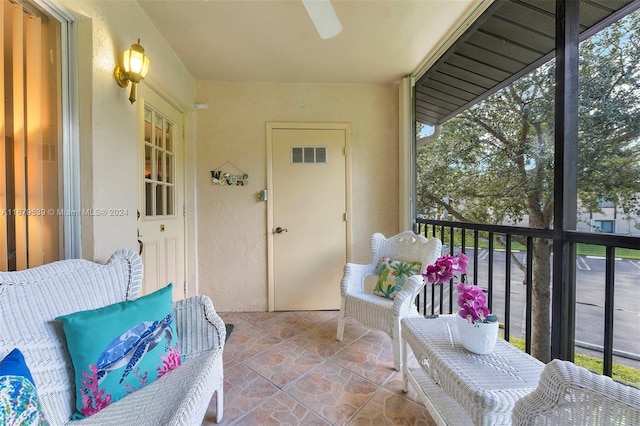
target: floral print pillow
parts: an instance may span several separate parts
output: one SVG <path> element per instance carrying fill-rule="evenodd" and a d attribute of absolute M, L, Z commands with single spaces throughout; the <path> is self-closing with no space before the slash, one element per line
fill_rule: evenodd
<path fill-rule="evenodd" d="M 62 321 L 69 351 L 75 371 L 76 393 L 76 411 L 72 419 L 79 419 L 93 415 L 110 404 L 151 383 L 181 364 L 182 358 L 179 348 L 171 297 L 172 283 L 164 288 L 135 300 L 122 302 L 92 310 L 78 312 L 56 318 Z"/>
<path fill-rule="evenodd" d="M 372 293 L 387 298 L 394 299 L 396 295 L 402 288 L 407 278 L 413 275 L 419 275 L 421 270 L 421 262 L 415 261 L 395 261 L 387 257 L 383 257 L 380 261 L 377 268 L 377 272 L 379 276 L 375 287 Z"/>
<path fill-rule="evenodd" d="M 35 383 L 27 366 L 23 355 L 19 349 L 15 348 L 0 361 L 0 425 L 16 426 L 23 425 L 48 425 L 42 412 L 41 407 L 36 391 Z"/>

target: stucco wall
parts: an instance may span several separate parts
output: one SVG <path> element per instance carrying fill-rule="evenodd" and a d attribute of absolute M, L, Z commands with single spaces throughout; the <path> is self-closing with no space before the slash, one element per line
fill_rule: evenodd
<path fill-rule="evenodd" d="M 118 87 L 114 81 L 113 70 L 116 64 L 120 64 L 122 52 L 139 38 L 151 60 L 150 72 L 143 83 L 162 93 L 185 111 L 192 109 L 195 96 L 195 81 L 136 1 L 100 1 L 71 0 L 59 2 L 59 6 L 75 18 L 78 34 L 80 147 L 81 155 L 81 193 L 82 207 L 86 209 L 126 209 L 130 213 L 126 216 L 82 217 L 83 257 L 105 262 L 116 249 L 127 248 L 137 250 L 136 213 L 139 197 L 138 155 L 136 150 L 137 114 L 137 104 L 131 105 L 128 99 L 129 90 Z M 187 146 L 194 144 L 195 132 L 188 132 Z M 194 121 L 186 120 L 187 126 Z"/>
<path fill-rule="evenodd" d="M 196 86 L 198 102 L 208 104 L 208 108 L 197 111 L 197 162 L 198 264 L 200 293 L 210 296 L 219 311 L 267 311 L 267 288 L 266 203 L 258 200 L 255 193 L 266 188 L 266 122 L 274 121 L 297 122 L 349 122 L 352 126 L 352 260 L 361 263 L 370 262 L 369 241 L 372 232 L 394 235 L 398 230 L 398 86 L 234 83 L 199 81 Z M 210 171 L 228 161 L 249 174 L 249 185 L 242 187 L 212 186 Z"/>

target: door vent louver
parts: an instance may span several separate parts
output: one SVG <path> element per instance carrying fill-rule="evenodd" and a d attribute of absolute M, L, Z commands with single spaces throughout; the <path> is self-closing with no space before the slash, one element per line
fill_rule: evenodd
<path fill-rule="evenodd" d="M 327 147 L 312 147 L 306 146 L 304 147 L 291 147 L 291 162 L 294 164 L 308 164 L 327 163 Z"/>

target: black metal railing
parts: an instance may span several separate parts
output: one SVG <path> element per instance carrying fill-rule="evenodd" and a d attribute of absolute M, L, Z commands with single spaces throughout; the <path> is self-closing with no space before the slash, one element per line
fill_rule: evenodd
<path fill-rule="evenodd" d="M 467 275 L 468 281 L 487 289 L 487 304 L 492 313 L 497 313 L 504 327 L 504 339 L 510 340 L 512 332 L 512 316 L 524 326 L 524 332 L 517 336 L 525 339 L 525 351 L 531 354 L 532 313 L 533 244 L 536 237 L 552 241 L 554 234 L 552 230 L 498 225 L 493 225 L 426 219 L 416 219 L 415 232 L 429 237 L 436 236 L 443 241 L 443 253 L 456 254 L 460 252 L 468 253 L 470 260 L 470 269 Z M 589 349 L 594 349 L 602 353 L 604 362 L 603 374 L 611 376 L 614 351 L 613 345 L 614 327 L 615 248 L 640 249 L 640 239 L 632 237 L 610 234 L 595 234 L 571 231 L 563 234 L 564 239 L 574 245 L 580 243 L 605 246 L 604 303 L 604 317 L 602 328 L 604 337 L 602 345 L 589 345 Z M 456 311 L 453 280 L 449 285 L 436 286 L 428 284 L 416 301 L 422 314 L 451 313 Z M 524 292 L 511 286 L 517 282 L 512 269 L 514 262 L 520 262 L 520 268 L 516 268 L 517 273 L 522 274 Z M 496 258 L 504 256 L 504 273 L 496 269 Z M 524 317 L 512 314 L 514 304 L 523 309 Z M 514 244 L 522 245 L 524 252 L 513 249 Z M 618 355 L 640 359 L 632 353 Z M 480 264 L 486 262 L 486 271 L 481 271 Z M 499 294 L 502 298 L 498 304 L 496 299 Z M 474 241 L 469 244 L 469 237 Z M 575 320 L 571 327 L 575 327 Z M 482 241 L 482 247 L 478 244 Z"/>

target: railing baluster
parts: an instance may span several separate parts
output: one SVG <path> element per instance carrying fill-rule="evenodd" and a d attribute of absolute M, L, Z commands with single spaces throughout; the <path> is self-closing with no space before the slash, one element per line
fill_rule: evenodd
<path fill-rule="evenodd" d="M 453 310 L 453 297 L 454 281 L 452 278 L 449 283 L 449 312 L 450 314 Z M 453 257 L 454 253 L 455 239 L 455 229 L 452 225 L 452 227 L 450 227 L 450 253 Z M 443 292 L 441 292 L 441 301 L 443 296 Z"/>
<path fill-rule="evenodd" d="M 612 376 L 613 344 L 614 309 L 614 290 L 615 268 L 615 248 L 611 247 L 606 247 L 605 273 L 604 328 L 604 365 L 603 367 L 605 376 Z"/>
<path fill-rule="evenodd" d="M 461 229 L 461 251 L 466 254 L 466 229 L 462 228 Z M 453 312 L 453 298 L 454 300 L 453 292 L 453 288 L 451 288 L 450 291 L 451 296 L 450 297 L 450 311 Z"/>
<path fill-rule="evenodd" d="M 511 234 L 506 234 L 505 261 L 505 309 L 504 332 L 505 340 L 509 341 L 510 337 L 510 316 L 511 308 L 510 310 L 511 300 L 511 238 L 512 238 Z"/>
<path fill-rule="evenodd" d="M 434 314 L 435 312 L 435 287 L 436 287 L 433 283 L 431 286 L 431 314 Z"/>
<path fill-rule="evenodd" d="M 455 229 L 454 227 L 450 227 L 449 230 L 449 235 L 450 241 L 449 248 L 449 252 L 453 257 L 454 253 L 454 248 L 455 242 L 454 244 L 455 233 Z"/>
<path fill-rule="evenodd" d="M 494 259 L 494 239 L 495 237 L 493 232 L 489 232 L 488 237 L 488 265 L 487 280 L 488 278 L 487 286 L 489 295 L 488 300 L 488 308 L 492 311 L 492 297 L 494 289 L 493 286 L 493 281 Z"/>
<path fill-rule="evenodd" d="M 462 253 L 466 253 L 466 230 L 463 228 L 461 228 L 461 251 Z"/>
<path fill-rule="evenodd" d="M 526 291 L 525 324 L 525 351 L 531 355 L 532 312 L 533 279 L 533 237 L 528 236 L 526 240 L 527 244 L 526 267 Z"/>
<path fill-rule="evenodd" d="M 554 230 L 511 226 L 423 219 L 417 219 L 417 223 L 424 224 L 424 228 L 420 228 L 426 235 L 431 234 L 434 238 L 439 234 L 443 243 L 447 242 L 446 234 L 449 238 L 449 253 L 454 254 L 455 235 L 456 229 L 461 231 L 461 251 L 466 252 L 466 231 L 473 231 L 473 256 L 474 270 L 472 283 L 480 285 L 484 284 L 478 281 L 479 265 L 479 232 L 488 233 L 487 279 L 488 299 L 487 307 L 493 311 L 494 279 L 494 247 L 496 235 L 506 235 L 505 268 L 505 339 L 509 341 L 510 333 L 512 295 L 511 291 L 512 265 L 511 256 L 513 236 L 526 237 L 527 250 L 525 274 L 526 288 L 524 321 L 525 325 L 524 335 L 526 352 L 531 353 L 532 348 L 531 341 L 533 330 L 533 267 L 535 239 L 553 240 Z M 615 280 L 615 248 L 638 250 L 638 237 L 571 231 L 565 231 L 562 236 L 562 240 L 574 244 L 580 243 L 597 245 L 606 248 L 604 319 L 604 339 L 603 346 L 596 345 L 595 349 L 604 353 L 604 375 L 612 376 L 613 356 L 627 356 L 622 352 L 615 351 L 613 346 L 615 302 L 614 296 Z M 431 313 L 435 313 L 435 286 L 431 286 Z M 426 285 L 423 294 L 423 312 L 427 312 L 428 292 Z M 450 312 L 453 312 L 454 299 L 452 286 L 450 286 Z M 444 313 L 443 305 L 442 286 L 440 288 L 440 313 Z M 575 329 L 575 317 L 569 325 Z M 445 228 L 450 228 L 447 234 Z"/>
<path fill-rule="evenodd" d="M 476 230 L 474 230 L 474 266 L 473 279 L 473 283 L 476 284 L 478 283 L 478 275 L 479 253 L 479 246 L 478 242 L 479 238 L 479 232 L 476 228 Z"/>

